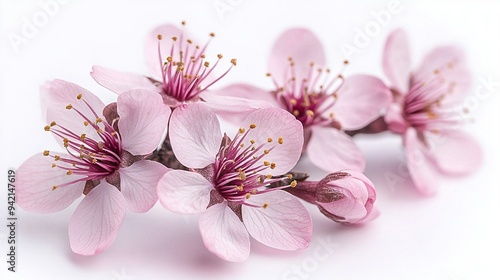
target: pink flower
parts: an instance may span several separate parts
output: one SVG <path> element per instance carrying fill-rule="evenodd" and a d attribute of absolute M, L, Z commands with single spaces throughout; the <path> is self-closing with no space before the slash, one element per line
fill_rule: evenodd
<path fill-rule="evenodd" d="M 358 171 L 347 170 L 329 174 L 319 182 L 306 181 L 297 183 L 296 187 L 285 189 L 290 193 L 313 204 L 317 205 L 321 212 L 330 219 L 336 222 L 347 224 L 355 224 L 370 221 L 378 216 L 378 211 L 374 211 L 373 205 L 376 199 L 376 191 L 374 185 L 368 178 Z"/>
<path fill-rule="evenodd" d="M 433 50 L 425 57 L 420 67 L 410 72 L 410 53 L 406 33 L 401 30 L 396 30 L 391 34 L 386 43 L 383 60 L 384 71 L 391 84 L 390 89 L 393 93 L 394 101 L 387 113 L 385 120 L 390 130 L 403 135 L 409 171 L 417 189 L 424 194 L 433 194 L 436 189 L 436 177 L 438 173 L 451 176 L 468 174 L 476 170 L 481 160 L 481 149 L 474 139 L 468 135 L 456 129 L 463 121 L 460 114 L 471 83 L 471 75 L 465 61 L 463 51 L 453 46 L 440 47 Z"/>
<path fill-rule="evenodd" d="M 205 55 L 210 41 L 203 45 L 198 45 L 184 30 L 170 24 L 157 27 L 149 35 L 146 42 L 146 61 L 153 77 L 117 71 L 100 66 L 94 66 L 91 75 L 99 84 L 119 94 L 132 89 L 143 88 L 160 94 L 166 104 L 173 108 L 183 103 L 205 101 L 219 116 L 233 119 L 235 113 L 249 113 L 255 109 L 261 107 L 259 103 L 250 104 L 239 98 L 222 98 L 212 97 L 207 89 L 224 77 L 237 62 L 234 58 L 230 60 L 230 66 L 221 76 L 215 76 L 213 72 L 223 57 L 221 53 L 214 57 L 215 63 Z M 214 37 L 215 33 L 210 33 L 210 40 Z M 186 22 L 182 22 L 183 27 Z"/>
<path fill-rule="evenodd" d="M 199 226 L 205 246 L 213 253 L 225 260 L 238 262 L 248 259 L 250 248 L 249 234 L 258 241 L 270 247 L 286 250 L 295 250 L 307 247 L 311 239 L 312 227 L 310 215 L 298 199 L 280 189 L 269 189 L 265 186 L 282 179 L 271 177 L 288 172 L 298 161 L 303 143 L 302 125 L 286 112 L 280 109 L 271 108 L 256 110 L 247 117 L 233 139 L 221 134 L 219 123 L 213 112 L 202 104 L 189 104 L 177 108 L 172 114 L 169 132 L 173 150 L 181 163 L 194 171 L 173 170 L 167 173 L 158 184 L 160 202 L 167 208 L 174 212 L 186 214 L 201 213 Z"/>
<path fill-rule="evenodd" d="M 50 213 L 59 211 L 67 207 L 83 194 L 86 195 L 72 215 L 69 226 L 69 237 L 72 250 L 81 255 L 92 255 L 102 252 L 112 244 L 125 217 L 126 208 L 134 212 L 146 212 L 157 202 L 156 184 L 166 171 L 165 167 L 159 163 L 143 159 L 154 151 L 160 141 L 171 110 L 161 102 L 161 97 L 142 90 L 134 90 L 121 94 L 118 98 L 115 112 L 103 116 L 104 104 L 92 93 L 77 85 L 60 80 L 56 80 L 47 84 L 41 98 L 48 103 L 47 117 L 50 124 L 45 127 L 45 131 L 50 131 L 66 150 L 67 154 L 49 151 L 34 155 L 23 163 L 18 170 L 18 184 L 16 190 L 16 202 L 23 208 L 29 211 L 39 213 Z M 109 105 L 105 111 L 113 112 Z"/>
<path fill-rule="evenodd" d="M 251 85 L 241 84 L 232 85 L 213 94 L 212 96 L 229 96 L 264 100 L 276 107 L 285 109 L 291 113 L 304 125 L 305 143 L 304 150 L 315 165 L 327 171 L 336 171 L 342 169 L 364 170 L 365 162 L 362 153 L 349 136 L 345 134 L 343 130 L 353 130 L 363 127 L 378 117 L 383 109 L 390 105 L 390 92 L 379 79 L 364 75 L 359 75 L 346 79 L 341 75 L 333 75 L 329 69 L 324 67 L 326 60 L 322 44 L 314 34 L 305 29 L 290 29 L 280 36 L 273 47 L 269 60 L 269 66 L 270 72 L 267 76 L 272 76 L 275 87 L 273 91 L 262 90 Z"/>

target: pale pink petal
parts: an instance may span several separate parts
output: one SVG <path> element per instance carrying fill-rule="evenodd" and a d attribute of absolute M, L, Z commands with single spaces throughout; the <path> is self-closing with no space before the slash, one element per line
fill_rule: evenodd
<path fill-rule="evenodd" d="M 215 157 L 219 150 L 221 144 L 222 138 L 219 122 L 215 114 L 205 105 L 198 103 L 190 103 L 176 108 L 172 114 L 170 122 L 169 133 L 172 148 L 178 160 L 184 165 L 191 168 L 202 168 L 215 162 Z"/>
<path fill-rule="evenodd" d="M 410 65 L 411 63 L 410 50 L 406 32 L 400 29 L 398 29 L 391 33 L 386 42 L 383 55 L 383 69 L 385 74 L 391 82 L 391 86 L 397 90 L 401 94 L 406 94 L 409 89 L 410 77 Z"/>
<path fill-rule="evenodd" d="M 316 66 L 320 67 L 325 65 L 325 54 L 322 43 L 319 40 L 311 31 L 301 28 L 294 28 L 286 31 L 278 38 L 273 47 L 268 62 L 269 70 L 273 78 L 277 81 L 279 85 L 284 85 L 285 81 L 285 74 L 288 70 L 289 72 L 290 64 L 289 58 L 292 58 L 295 65 L 295 77 L 299 81 L 306 77 L 310 67 L 310 63 L 314 62 Z"/>
<path fill-rule="evenodd" d="M 199 226 L 203 241 L 207 249 L 224 260 L 235 262 L 240 262 L 244 261 L 248 258 L 250 250 L 250 242 L 249 235 L 245 227 L 236 214 L 228 207 L 226 201 L 209 207 L 205 212 L 200 215 Z"/>
<path fill-rule="evenodd" d="M 251 114 L 242 122 L 242 126 L 248 133 L 245 138 L 245 145 L 250 145 L 250 139 L 255 141 L 254 147 L 264 144 L 263 148 L 271 151 L 261 159 L 257 164 L 262 165 L 262 161 L 267 161 L 276 165 L 274 169 L 267 169 L 264 174 L 280 175 L 287 172 L 295 166 L 300 157 L 303 144 L 303 128 L 301 123 L 292 115 L 284 110 L 276 108 L 266 108 L 257 110 Z M 255 128 L 250 129 L 251 124 L 255 125 Z"/>
<path fill-rule="evenodd" d="M 280 107 L 276 99 L 270 91 L 266 91 L 248 84 L 234 84 L 219 90 L 211 91 L 205 91 L 199 96 L 206 102 L 205 104 L 213 110 L 217 115 L 225 120 L 235 124 L 239 124 L 251 113 L 256 109 L 271 107 Z"/>
<path fill-rule="evenodd" d="M 190 214 L 199 213 L 205 211 L 210 201 L 210 193 L 213 188 L 212 182 L 210 182 L 201 175 L 197 173 L 181 170 L 171 170 L 164 175 L 160 180 L 158 184 L 158 193 L 161 204 L 166 208 L 174 212 L 184 214 Z"/>
<path fill-rule="evenodd" d="M 367 75 L 356 75 L 346 79 L 343 85 L 339 90 L 335 104 L 332 109 L 335 118 L 341 125 L 343 130 L 353 130 L 362 128 L 380 116 L 381 112 L 389 106 L 392 100 L 390 89 L 379 79 L 375 77 Z"/>
<path fill-rule="evenodd" d="M 159 92 L 159 88 L 154 85 L 148 78 L 142 75 L 131 73 L 113 70 L 105 67 L 94 65 L 90 74 L 94 80 L 102 86 L 118 94 L 131 90 L 136 89 L 146 89 L 155 92 Z"/>
<path fill-rule="evenodd" d="M 366 217 L 369 212 L 368 211 L 365 206 L 369 196 L 368 189 L 362 180 L 358 180 L 351 176 L 350 176 L 330 182 L 331 188 L 338 192 L 342 193 L 345 197 L 339 200 L 327 203 L 317 203 L 329 212 L 337 216 L 345 218 L 341 222 L 351 223 L 355 223 Z"/>
<path fill-rule="evenodd" d="M 158 26 L 147 36 L 145 46 L 145 55 L 146 63 L 150 70 L 152 74 L 158 77 L 161 77 L 161 69 L 167 57 L 171 55 L 171 49 L 173 42 L 172 38 L 177 36 L 177 40 L 184 40 L 188 38 L 181 38 L 182 30 L 175 26 L 170 24 L 166 25 Z M 178 47 L 178 42 L 175 45 L 174 55 L 178 55 L 179 50 Z M 162 40 L 158 41 L 158 35 L 162 35 Z M 161 56 L 160 58 L 158 46 L 160 42 L 160 48 Z"/>
<path fill-rule="evenodd" d="M 389 129 L 393 132 L 400 134 L 404 134 L 406 130 L 409 126 L 405 119 L 404 120 L 402 109 L 400 104 L 392 103 L 388 108 L 385 116 L 384 117 L 385 122 L 386 122 Z"/>
<path fill-rule="evenodd" d="M 59 125 L 79 135 L 86 134 L 88 138 L 95 139 L 99 139 L 99 137 L 94 129 L 90 126 L 84 126 L 85 119 L 77 112 L 77 110 L 92 122 L 95 122 L 97 118 L 102 117 L 102 112 L 105 106 L 103 102 L 96 96 L 87 90 L 75 84 L 61 80 L 54 80 L 44 84 L 41 88 L 41 92 L 40 97 L 42 106 L 42 110 L 46 110 L 46 115 L 48 124 L 54 121 Z M 57 141 L 63 146 L 63 141 L 56 136 Z M 73 109 L 66 109 L 67 105 L 71 105 Z M 82 93 L 82 98 L 78 100 L 77 96 Z"/>
<path fill-rule="evenodd" d="M 67 175 L 65 170 L 58 168 L 52 168 L 51 166 L 54 162 L 54 158 L 40 154 L 36 154 L 28 159 L 17 169 L 16 180 L 16 203 L 24 209 L 31 212 L 42 213 L 47 213 L 56 212 L 66 208 L 75 200 L 81 196 L 83 192 L 85 181 L 62 187 L 57 188 L 53 191 L 53 186 L 60 185 L 83 177 L 75 174 Z"/>
<path fill-rule="evenodd" d="M 211 102 L 212 100 L 217 101 L 222 98 L 231 97 L 235 97 L 243 99 L 248 101 L 251 106 L 256 101 L 264 101 L 271 104 L 267 106 L 280 107 L 280 104 L 278 103 L 275 95 L 270 92 L 272 91 L 262 89 L 249 84 L 244 84 L 233 84 L 221 89 L 216 90 L 202 93 L 201 96 L 206 102 Z M 255 104 L 261 106 L 261 102 Z M 254 107 L 259 108 L 261 107 Z"/>
<path fill-rule="evenodd" d="M 425 195 L 434 195 L 438 186 L 437 180 L 436 167 L 433 161 L 428 158 L 427 149 L 418 137 L 416 130 L 410 127 L 407 131 L 404 138 L 404 142 L 408 169 L 414 184 L 418 191 Z"/>
<path fill-rule="evenodd" d="M 307 146 L 307 153 L 312 163 L 326 171 L 335 172 L 344 169 L 349 169 L 363 171 L 365 167 L 365 161 L 361 152 L 351 138 L 343 132 L 334 128 L 326 127 L 312 127 L 311 134 L 311 138 Z"/>
<path fill-rule="evenodd" d="M 432 79 L 437 78 L 445 82 L 449 92 L 446 98 L 442 100 L 442 104 L 452 103 L 453 104 L 461 103 L 468 96 L 472 83 L 472 75 L 467 65 L 464 51 L 456 46 L 445 46 L 443 47 L 435 48 L 424 58 L 419 68 L 414 73 L 412 79 L 416 82 L 428 82 Z"/>
<path fill-rule="evenodd" d="M 429 152 L 440 171 L 445 174 L 455 176 L 466 175 L 472 173 L 478 169 L 482 160 L 482 149 L 475 139 L 469 135 L 461 131 L 455 130 L 450 130 L 446 131 L 442 131 L 438 134 L 430 133 L 426 133 L 426 139 L 430 148 Z"/>
<path fill-rule="evenodd" d="M 100 184 L 91 190 L 78 206 L 72 216 L 69 225 L 69 232 L 70 246 L 74 252 L 83 255 L 95 255 L 105 250 L 112 244 L 125 217 L 126 210 L 123 196 L 117 188 L 109 184 L 103 179 Z"/>
<path fill-rule="evenodd" d="M 275 191 L 267 193 L 251 196 L 246 202 L 253 205 L 262 206 L 266 203 L 267 207 L 256 207 L 242 206 L 242 215 L 243 221 L 250 235 L 258 241 L 270 247 L 285 250 L 294 250 L 307 248 L 312 238 L 312 223 L 310 215 L 306 209 L 297 198 L 286 192 L 282 191 Z"/>
<path fill-rule="evenodd" d="M 126 92 L 118 96 L 117 105 L 117 110 L 120 117 L 118 125 L 122 142 L 123 148 L 134 155 L 145 155 L 154 151 L 158 146 L 167 127 L 168 121 L 171 111 L 171 109 L 163 103 L 161 96 L 146 90 L 138 89 Z"/>
<path fill-rule="evenodd" d="M 152 208 L 158 199 L 157 190 L 157 186 L 160 179 L 168 170 L 165 166 L 157 162 L 146 160 L 140 160 L 127 167 L 119 168 L 120 178 L 120 188 L 125 200 L 125 204 L 130 211 L 137 212 L 145 212 Z"/>

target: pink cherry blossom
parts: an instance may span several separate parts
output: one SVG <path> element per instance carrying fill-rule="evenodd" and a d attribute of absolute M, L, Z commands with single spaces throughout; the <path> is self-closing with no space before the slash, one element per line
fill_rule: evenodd
<path fill-rule="evenodd" d="M 411 69 L 409 45 L 406 34 L 403 30 L 396 30 L 389 37 L 386 43 L 383 60 L 384 71 L 391 84 L 388 88 L 392 91 L 394 102 L 389 108 L 385 120 L 389 129 L 396 133 L 403 135 L 410 174 L 417 189 L 424 194 L 433 194 L 436 190 L 436 177 L 440 174 L 452 176 L 469 174 L 477 169 L 481 160 L 481 149 L 473 138 L 457 129 L 464 121 L 462 112 L 471 82 L 471 75 L 465 61 L 464 51 L 455 46 L 438 47 L 425 56 L 419 68 L 413 71 Z"/>
<path fill-rule="evenodd" d="M 364 175 L 357 171 L 349 170 L 345 170 L 329 174 L 319 182 L 311 181 L 300 182 L 293 188 L 285 189 L 292 194 L 313 204 L 317 205 L 321 212 L 328 218 L 336 222 L 347 224 L 356 224 L 370 221 L 378 216 L 378 212 L 373 208 L 376 197 L 376 190 L 372 182 Z"/>
<path fill-rule="evenodd" d="M 363 127 L 378 117 L 383 109 L 390 105 L 390 92 L 379 79 L 364 75 L 353 76 L 345 80 L 341 74 L 332 74 L 330 69 L 325 67 L 326 58 L 322 44 L 316 36 L 309 30 L 297 28 L 288 30 L 279 37 L 274 45 L 269 60 L 269 71 L 268 76 L 272 77 L 275 89 L 270 92 L 247 84 L 235 84 L 216 92 L 211 96 L 229 96 L 264 100 L 276 107 L 285 109 L 291 113 L 304 125 L 305 143 L 304 150 L 315 165 L 327 171 L 333 171 L 344 169 L 364 170 L 365 162 L 362 153 L 349 136 L 345 134 L 343 130 L 353 130 Z"/>
<path fill-rule="evenodd" d="M 157 147 L 160 142 L 170 114 L 170 108 L 161 102 L 161 97 L 140 89 L 125 92 L 119 96 L 114 114 L 103 114 L 103 110 L 110 112 L 114 109 L 105 107 L 101 100 L 85 89 L 75 84 L 60 80 L 55 80 L 46 85 L 41 97 L 47 104 L 49 124 L 45 127 L 46 131 L 51 132 L 67 152 L 61 153 L 47 150 L 28 159 L 18 169 L 16 201 L 25 210 L 38 213 L 49 213 L 59 211 L 67 207 L 84 194 L 85 196 L 72 215 L 69 225 L 69 239 L 72 250 L 76 253 L 84 255 L 94 255 L 107 249 L 113 242 L 124 219 L 126 209 L 135 212 L 146 212 L 158 201 L 156 187 L 159 180 L 167 170 L 162 164 L 144 159 Z"/>
<path fill-rule="evenodd" d="M 295 250 L 307 247 L 311 239 L 312 227 L 310 215 L 297 198 L 282 190 L 266 188 L 271 183 L 282 180 L 278 175 L 284 174 L 294 167 L 300 156 L 303 143 L 303 133 L 301 124 L 291 115 L 281 109 L 273 108 L 260 109 L 253 112 L 243 121 L 243 125 L 231 140 L 226 134 L 222 135 L 218 121 L 214 113 L 202 103 L 180 105 L 172 114 L 169 132 L 173 150 L 181 163 L 193 171 L 174 170 L 167 173 L 160 181 L 158 187 L 160 202 L 167 208 L 174 212 L 186 214 L 201 213 L 199 226 L 204 243 L 208 250 L 225 260 L 239 262 L 247 259 L 250 251 L 250 236 L 267 246 L 284 250 Z"/>
<path fill-rule="evenodd" d="M 219 76 L 215 75 L 214 69 L 223 61 L 223 54 L 218 54 L 208 58 L 206 52 L 211 39 L 216 35 L 210 32 L 210 40 L 203 45 L 199 45 L 184 29 L 185 22 L 182 22 L 182 29 L 170 24 L 160 26 L 154 29 L 148 36 L 145 47 L 146 61 L 153 77 L 131 73 L 117 71 L 100 66 L 94 66 L 91 75 L 98 83 L 114 92 L 119 94 L 128 90 L 142 88 L 159 93 L 166 104 L 173 108 L 183 103 L 204 101 L 220 116 L 230 120 L 235 118 L 235 113 L 240 113 L 236 116 L 243 116 L 260 107 L 260 103 L 255 102 L 249 103 L 236 97 L 222 98 L 213 97 L 207 90 L 225 76 L 237 62 L 236 58 L 230 59 L 229 68 Z"/>

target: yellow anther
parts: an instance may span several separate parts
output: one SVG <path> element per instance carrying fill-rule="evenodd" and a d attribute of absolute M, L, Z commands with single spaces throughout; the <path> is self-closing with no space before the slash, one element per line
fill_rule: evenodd
<path fill-rule="evenodd" d="M 66 110 L 67 108 L 68 110 L 73 108 L 71 104 L 69 104 L 66 106 Z"/>
<path fill-rule="evenodd" d="M 171 59 L 173 58 L 169 56 L 168 58 L 167 56 L 167 60 L 170 64 L 171 63 L 173 59 Z"/>
<path fill-rule="evenodd" d="M 266 73 L 266 76 L 269 77 L 271 76 L 271 73 Z"/>
<path fill-rule="evenodd" d="M 244 171 L 240 168 L 238 170 L 239 174 L 238 175 L 240 180 L 246 180 L 246 175 Z"/>
<path fill-rule="evenodd" d="M 83 95 L 80 93 L 77 95 L 77 99 L 80 100 L 81 99 Z"/>
<path fill-rule="evenodd" d="M 239 133 L 245 133 L 245 129 L 244 128 L 240 128 L 239 131 Z"/>
<path fill-rule="evenodd" d="M 244 147 L 244 143 L 241 143 L 240 146 L 241 147 L 243 148 Z"/>
<path fill-rule="evenodd" d="M 291 105 L 296 105 L 297 104 L 297 100 L 293 99 L 292 99 L 289 101 Z"/>
<path fill-rule="evenodd" d="M 256 128 L 256 125 L 252 123 L 251 125 L 250 123 L 250 129 L 252 129 Z"/>
<path fill-rule="evenodd" d="M 158 40 L 162 40 L 162 38 L 163 38 L 161 34 L 158 34 L 157 37 Z"/>
<path fill-rule="evenodd" d="M 172 39 L 174 42 L 177 41 L 177 37 L 173 36 L 175 37 L 172 37 Z"/>
<path fill-rule="evenodd" d="M 255 140 L 250 140 L 251 145 L 252 144 L 255 144 Z"/>
<path fill-rule="evenodd" d="M 209 62 L 204 62 L 204 66 L 206 67 L 209 67 Z"/>
<path fill-rule="evenodd" d="M 264 163 L 264 166 L 269 166 L 270 164 L 270 162 L 266 161 L 262 162 Z"/>
<path fill-rule="evenodd" d="M 267 208 L 269 204 L 268 203 L 264 203 L 262 207 L 265 209 Z"/>
<path fill-rule="evenodd" d="M 50 152 L 47 150 L 46 149 L 43 153 L 44 156 L 48 156 Z"/>
<path fill-rule="evenodd" d="M 280 136 L 278 139 L 278 143 L 281 144 L 283 144 L 283 137 Z"/>
<path fill-rule="evenodd" d="M 248 193 L 245 195 L 246 199 L 249 199 L 251 197 L 250 193 Z"/>
<path fill-rule="evenodd" d="M 293 113 L 294 116 L 298 117 L 299 115 L 300 114 L 298 110 L 294 110 Z"/>
<path fill-rule="evenodd" d="M 47 124 L 44 128 L 45 131 L 50 131 L 50 126 L 48 125 Z"/>
<path fill-rule="evenodd" d="M 54 163 L 52 163 L 51 166 L 53 168 L 55 168 L 57 165 Z"/>
<path fill-rule="evenodd" d="M 274 163 L 271 163 L 270 167 L 271 169 L 275 169 L 276 165 L 276 163 L 272 162 Z"/>
<path fill-rule="evenodd" d="M 211 32 L 210 34 L 209 32 L 210 37 L 215 37 L 215 33 Z"/>
<path fill-rule="evenodd" d="M 100 127 L 97 131 L 98 135 L 99 134 L 103 133 L 103 131 Z"/>
<path fill-rule="evenodd" d="M 334 117 L 334 113 L 330 113 L 329 116 L 329 118 L 333 119 Z"/>
<path fill-rule="evenodd" d="M 285 175 L 289 178 L 287 179 L 291 179 L 294 177 L 292 176 L 294 175 L 290 174 Z"/>
<path fill-rule="evenodd" d="M 259 157 L 256 156 L 251 157 L 255 160 Z"/>
<path fill-rule="evenodd" d="M 89 125 L 88 121 L 85 121 L 83 122 L 84 126 L 88 126 Z"/>
<path fill-rule="evenodd" d="M 437 75 L 440 73 L 438 69 L 436 69 L 432 72 Z"/>
<path fill-rule="evenodd" d="M 257 148 L 253 147 L 252 146 L 251 151 L 253 151 Z"/>
<path fill-rule="evenodd" d="M 186 21 L 181 21 L 181 23 L 184 27 L 186 25 Z"/>
<path fill-rule="evenodd" d="M 264 154 L 267 154 L 265 155 L 269 154 L 269 150 L 265 149 L 267 150 L 264 150 Z"/>
<path fill-rule="evenodd" d="M 55 161 L 59 161 L 60 160 L 60 156 L 56 155 L 55 154 L 54 159 Z"/>
<path fill-rule="evenodd" d="M 52 187 L 52 190 L 56 190 L 58 187 L 59 186 L 55 185 Z"/>
<path fill-rule="evenodd" d="M 230 62 L 231 62 L 235 67 L 237 63 L 237 59 L 233 58 L 233 60 L 232 58 Z"/>
<path fill-rule="evenodd" d="M 254 188 L 251 192 L 251 194 L 256 194 L 257 192 L 256 188 L 255 190 Z"/>
<path fill-rule="evenodd" d="M 104 147 L 104 143 L 102 142 L 98 142 L 98 146 L 101 151 Z"/>
<path fill-rule="evenodd" d="M 243 191 L 244 184 L 240 184 L 242 185 L 239 185 L 235 187 L 237 189 L 235 190 L 242 191 Z"/>
<path fill-rule="evenodd" d="M 55 120 L 54 122 L 53 120 L 50 124 L 51 127 L 55 126 L 56 124 Z"/>
<path fill-rule="evenodd" d="M 297 186 L 297 181 L 295 180 L 293 180 L 290 184 L 291 187 L 294 188 Z"/>
<path fill-rule="evenodd" d="M 346 65 L 350 63 L 349 62 L 348 60 L 344 60 L 344 64 Z"/>
<path fill-rule="evenodd" d="M 192 40 L 188 39 L 187 38 L 187 43 L 192 44 Z"/>
<path fill-rule="evenodd" d="M 103 122 L 102 121 L 102 118 L 98 117 L 96 120 L 96 124 L 99 123 Z"/>
<path fill-rule="evenodd" d="M 262 181 L 261 177 L 259 175 L 256 180 L 258 182 L 256 183 L 261 183 Z"/>
<path fill-rule="evenodd" d="M 310 118 L 314 117 L 314 112 L 311 110 L 306 110 L 306 114 L 310 117 L 312 117 Z"/>
<path fill-rule="evenodd" d="M 267 174 L 266 177 L 267 179 L 271 179 L 272 178 L 272 174 Z"/>
<path fill-rule="evenodd" d="M 269 137 L 267 140 L 267 142 L 271 143 L 273 140 L 273 139 Z"/>
<path fill-rule="evenodd" d="M 73 171 L 72 170 L 68 170 L 66 174 L 68 175 L 72 175 L 73 173 Z"/>
<path fill-rule="evenodd" d="M 220 59 L 222 59 L 223 55 L 222 57 L 222 54 L 218 54 L 217 57 Z"/>
<path fill-rule="evenodd" d="M 96 164 L 97 163 L 97 159 L 95 158 L 93 158 L 92 161 L 93 164 Z"/>
<path fill-rule="evenodd" d="M 80 137 L 81 141 L 84 141 L 86 137 L 86 134 L 82 134 Z"/>

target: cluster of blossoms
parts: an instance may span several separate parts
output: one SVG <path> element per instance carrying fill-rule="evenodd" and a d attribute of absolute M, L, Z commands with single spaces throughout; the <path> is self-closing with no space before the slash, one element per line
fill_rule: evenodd
<path fill-rule="evenodd" d="M 73 252 L 84 255 L 94 255 L 107 249 L 114 242 L 127 210 L 145 213 L 159 201 L 167 209 L 180 214 L 200 214 L 199 227 L 205 247 L 220 258 L 230 261 L 245 261 L 250 254 L 250 237 L 270 247 L 285 250 L 306 249 L 312 238 L 312 217 L 300 200 L 316 205 L 325 217 L 342 224 L 356 224 L 372 220 L 379 214 L 374 207 L 376 192 L 374 185 L 363 173 L 365 166 L 363 155 L 352 139 L 354 134 L 390 131 L 402 135 L 410 173 L 417 189 L 426 195 L 435 192 L 435 174 L 462 175 L 472 172 L 479 165 L 481 152 L 473 139 L 457 130 L 457 124 L 463 122 L 457 109 L 465 97 L 471 80 L 461 50 L 455 47 L 442 47 L 431 52 L 416 71 L 410 72 L 408 44 L 405 33 L 399 29 L 389 37 L 383 55 L 383 68 L 391 86 L 376 77 L 364 75 L 343 76 L 342 69 L 335 74 L 327 67 L 324 50 L 318 38 L 307 29 L 290 29 L 279 37 L 271 51 L 268 75 L 275 87 L 267 91 L 250 84 L 237 84 L 214 90 L 209 89 L 227 74 L 238 62 L 230 58 L 222 75 L 215 75 L 214 69 L 225 61 L 220 53 L 212 64 L 206 54 L 208 44 L 198 45 L 180 28 L 167 24 L 152 31 L 146 45 L 147 63 L 155 77 L 117 71 L 94 65 L 91 75 L 99 84 L 118 94 L 117 101 L 106 105 L 96 96 L 82 87 L 66 81 L 54 80 L 43 86 L 41 92 L 48 124 L 43 129 L 54 136 L 65 152 L 44 151 L 29 158 L 18 169 L 17 203 L 26 210 L 39 213 L 48 213 L 62 210 L 84 195 L 69 222 L 69 241 Z M 314 165 L 328 173 L 320 182 L 307 180 L 308 175 L 292 169 L 305 153 Z M 241 128 L 222 133 L 219 119 L 237 124 Z M 416 153 L 424 160 L 416 161 Z"/>

